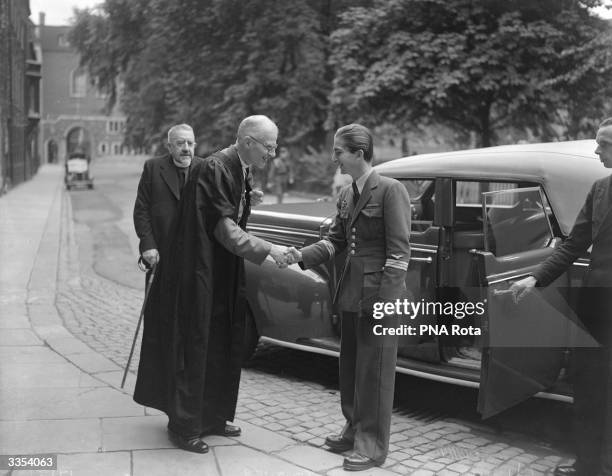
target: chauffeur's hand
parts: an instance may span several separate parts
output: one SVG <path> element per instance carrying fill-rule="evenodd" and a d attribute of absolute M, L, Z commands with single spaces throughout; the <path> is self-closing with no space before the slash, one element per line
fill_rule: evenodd
<path fill-rule="evenodd" d="M 509 289 L 512 293 L 515 304 L 518 304 L 521 299 L 536 285 L 536 278 L 532 276 L 529 276 L 512 284 Z"/>
<path fill-rule="evenodd" d="M 263 191 L 257 190 L 251 190 L 250 193 L 250 200 L 251 206 L 256 206 L 262 203 L 264 194 Z"/>

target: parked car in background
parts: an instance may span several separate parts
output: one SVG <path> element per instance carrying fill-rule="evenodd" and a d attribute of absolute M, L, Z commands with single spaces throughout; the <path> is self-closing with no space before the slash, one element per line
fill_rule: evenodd
<path fill-rule="evenodd" d="M 93 189 L 93 178 L 91 175 L 90 167 L 91 159 L 88 155 L 82 152 L 73 152 L 68 155 L 65 164 L 65 172 L 64 181 L 67 190 L 77 187 L 84 187 L 89 189 Z"/>
<path fill-rule="evenodd" d="M 485 311 L 482 316 L 453 319 L 462 331 L 459 335 L 436 335 L 434 331 L 418 336 L 400 336 L 397 372 L 455 384 L 479 388 L 478 410 L 487 418 L 534 395 L 565 401 L 571 401 L 571 389 L 566 372 L 580 327 L 570 316 L 575 293 L 589 264 L 589 254 L 582 257 L 551 286 L 541 291 L 541 296 L 514 304 L 508 292 L 511 283 L 527 275 L 567 236 L 593 182 L 609 173 L 594 154 L 595 141 L 586 141 L 515 145 L 407 157 L 376 166 L 378 173 L 400 180 L 411 194 L 411 258 L 406 280 L 413 302 L 459 303 L 463 302 L 484 303 Z M 247 263 L 247 285 L 250 316 L 249 339 L 253 345 L 260 335 L 263 341 L 303 350 L 331 355 L 339 354 L 339 332 L 338 317 L 332 308 L 331 298 L 344 256 L 337 256 L 335 262 L 305 271 L 294 265 L 280 271 L 270 259 L 260 267 Z M 275 243 L 299 248 L 325 237 L 336 210 L 335 202 L 259 206 L 251 213 L 249 232 Z M 439 310 L 438 315 L 426 316 L 427 324 L 436 325 L 447 321 L 449 316 Z M 482 329 L 481 336 L 468 333 L 470 327 Z"/>

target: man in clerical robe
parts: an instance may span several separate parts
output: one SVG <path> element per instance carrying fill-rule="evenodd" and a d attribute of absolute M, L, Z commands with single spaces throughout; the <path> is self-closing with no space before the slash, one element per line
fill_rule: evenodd
<path fill-rule="evenodd" d="M 152 352 L 163 356 L 163 367 L 155 372 L 143 362 L 151 353 L 142 353 L 138 381 L 143 383 L 154 381 L 160 382 L 161 393 L 153 394 L 139 391 L 138 384 L 134 397 L 137 402 L 164 411 L 169 417 L 168 429 L 171 440 L 181 449 L 204 454 L 209 449 L 202 438 L 207 435 L 240 436 L 241 428 L 228 424 L 234 419 L 237 400 L 244 341 L 246 312 L 244 258 L 261 265 L 268 257 L 280 265 L 286 265 L 286 249 L 245 232 L 251 206 L 262 201 L 262 193 L 251 189 L 251 167 L 263 168 L 276 151 L 278 127 L 267 116 L 249 116 L 241 122 L 234 144 L 210 156 L 193 169 L 183 194 L 177 230 L 173 242 L 171 264 L 160 277 L 165 296 L 159 309 L 164 318 L 159 328 L 162 344 Z M 142 375 L 140 369 L 151 370 Z"/>

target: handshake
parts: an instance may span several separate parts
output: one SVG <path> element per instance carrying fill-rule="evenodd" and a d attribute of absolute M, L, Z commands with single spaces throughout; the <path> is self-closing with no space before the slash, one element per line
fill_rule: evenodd
<path fill-rule="evenodd" d="M 302 253 L 294 247 L 287 247 L 273 244 L 270 251 L 269 255 L 272 257 L 279 268 L 285 268 L 290 265 L 302 261 Z"/>

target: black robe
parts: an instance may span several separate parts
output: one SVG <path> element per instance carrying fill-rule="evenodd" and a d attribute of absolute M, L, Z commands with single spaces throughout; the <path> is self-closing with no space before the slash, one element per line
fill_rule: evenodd
<path fill-rule="evenodd" d="M 229 217 L 237 223 L 239 206 L 244 194 L 244 179 L 241 164 L 235 149 L 231 148 L 209 157 L 193 169 L 183 192 L 179 219 L 170 248 L 163 256 L 171 256 L 170 263 L 166 262 L 156 280 L 161 289 L 160 314 L 146 311 L 142 348 L 134 399 L 138 403 L 161 410 L 169 416 L 169 428 L 184 436 L 195 436 L 210 428 L 234 419 L 238 393 L 245 328 L 245 310 L 244 259 L 226 250 L 215 238 L 213 232 L 218 221 L 223 217 Z M 248 203 L 244 210 L 239 225 L 244 229 L 250 210 Z M 157 322 L 147 319 L 149 315 L 161 315 Z"/>

